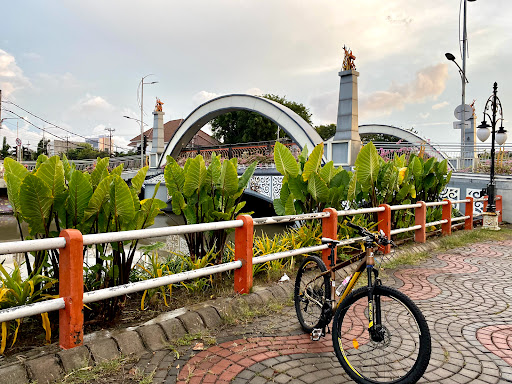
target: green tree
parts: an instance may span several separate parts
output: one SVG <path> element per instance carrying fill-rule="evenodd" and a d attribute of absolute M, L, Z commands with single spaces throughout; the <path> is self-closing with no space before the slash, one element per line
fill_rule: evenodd
<path fill-rule="evenodd" d="M 91 145 L 87 143 L 83 143 L 80 147 L 74 149 L 70 149 L 67 153 L 68 159 L 77 160 L 88 159 L 92 159 L 109 157 L 108 153 L 104 151 L 99 151 L 95 149 Z"/>
<path fill-rule="evenodd" d="M 336 124 L 330 124 L 326 125 L 320 125 L 315 127 L 315 129 L 320 136 L 321 136 L 323 140 L 327 140 L 331 138 L 335 134 L 336 130 Z"/>
<path fill-rule="evenodd" d="M 7 144 L 7 140 L 5 136 L 3 139 L 3 145 L 0 154 L 3 159 L 4 159 L 11 156 L 9 155 L 11 155 L 9 151 L 11 147 L 11 146 Z"/>
<path fill-rule="evenodd" d="M 229 112 L 217 117 L 210 122 L 212 127 L 213 137 L 227 144 L 233 144 L 237 143 L 267 141 L 277 139 L 277 130 L 278 126 L 270 120 L 257 113 L 241 110 L 239 111 Z M 270 94 L 265 94 L 263 97 L 286 106 L 303 118 L 307 123 L 312 124 L 310 110 L 302 104 L 288 100 L 284 97 Z M 286 135 L 281 131 L 280 138 Z"/>

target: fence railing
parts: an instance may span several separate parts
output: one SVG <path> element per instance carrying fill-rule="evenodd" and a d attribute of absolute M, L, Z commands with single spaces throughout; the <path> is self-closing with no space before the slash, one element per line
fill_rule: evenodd
<path fill-rule="evenodd" d="M 478 199 L 468 198 L 456 201 L 445 200 L 437 202 L 419 202 L 412 204 L 390 206 L 385 204 L 372 208 L 344 210 L 326 209 L 322 212 L 296 215 L 259 218 L 253 218 L 248 215 L 241 215 L 235 220 L 220 222 L 97 234 L 82 235 L 77 229 L 64 229 L 58 238 L 10 242 L 0 244 L 0 254 L 55 249 L 60 250 L 59 298 L 44 301 L 32 304 L 0 310 L 0 323 L 59 309 L 59 344 L 64 349 L 69 349 L 83 344 L 83 305 L 119 296 L 233 270 L 235 291 L 241 294 L 250 292 L 253 282 L 253 265 L 301 254 L 322 251 L 322 258 L 327 265 L 330 251 L 327 244 L 300 248 L 253 258 L 253 246 L 254 226 L 297 221 L 318 219 L 322 220 L 322 236 L 337 239 L 337 227 L 339 217 L 377 212 L 378 220 L 378 229 L 383 231 L 388 237 L 400 233 L 414 231 L 414 241 L 422 243 L 426 241 L 427 228 L 440 224 L 442 235 L 449 235 L 454 227 L 463 223 L 466 230 L 473 230 L 474 210 L 474 202 L 484 202 L 484 212 L 487 205 L 487 197 Z M 202 232 L 230 228 L 235 228 L 235 260 L 230 262 L 152 279 L 84 293 L 83 274 L 83 247 L 89 245 L 155 237 Z M 414 209 L 415 225 L 405 228 L 391 229 L 391 211 Z M 427 207 L 442 206 L 442 221 L 426 222 Z M 466 215 L 461 217 L 452 217 L 452 205 L 456 203 L 464 203 Z M 502 219 L 502 196 L 496 196 L 496 209 L 499 213 L 499 223 Z M 339 246 L 347 245 L 360 241 L 361 237 L 342 240 Z M 386 246 L 384 253 L 390 252 L 390 246 Z"/>

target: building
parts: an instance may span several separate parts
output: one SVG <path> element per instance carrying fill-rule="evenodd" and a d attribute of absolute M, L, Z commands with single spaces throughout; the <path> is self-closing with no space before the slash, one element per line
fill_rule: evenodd
<path fill-rule="evenodd" d="M 112 141 L 109 136 L 103 135 L 101 135 L 97 137 L 87 138 L 85 142 L 93 146 L 93 148 L 97 150 L 102 151 L 109 153 L 111 152 L 115 152 L 115 146 L 113 138 Z"/>
<path fill-rule="evenodd" d="M 84 142 L 77 142 L 66 140 L 52 140 L 48 145 L 48 151 L 50 156 L 61 155 L 62 153 L 66 153 L 69 150 L 75 149 L 79 147 L 83 146 Z"/>

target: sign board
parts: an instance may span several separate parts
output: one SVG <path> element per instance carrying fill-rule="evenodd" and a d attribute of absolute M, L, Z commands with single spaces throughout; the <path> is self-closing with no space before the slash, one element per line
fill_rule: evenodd
<path fill-rule="evenodd" d="M 16 138 L 16 143 L 19 147 L 22 143 L 22 142 L 20 138 Z"/>
<path fill-rule="evenodd" d="M 457 122 L 453 122 L 453 129 L 461 129 L 461 127 L 463 123 L 462 121 L 455 121 Z M 465 123 L 464 121 L 464 128 L 465 130 L 469 130 L 470 128 L 470 124 L 467 120 Z"/>
<path fill-rule="evenodd" d="M 469 120 L 473 115 L 473 110 L 470 105 L 465 104 L 464 113 L 464 118 L 465 120 Z M 462 105 L 458 105 L 454 111 L 454 115 L 456 119 L 461 120 L 462 120 L 462 112 L 463 110 Z"/>

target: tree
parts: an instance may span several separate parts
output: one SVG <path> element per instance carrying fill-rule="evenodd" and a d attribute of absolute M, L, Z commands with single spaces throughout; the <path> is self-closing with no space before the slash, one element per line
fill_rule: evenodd
<path fill-rule="evenodd" d="M 7 140 L 5 136 L 3 139 L 3 145 L 0 154 L 3 159 L 10 157 L 11 153 L 10 155 L 9 149 L 11 148 L 10 145 L 7 144 Z"/>
<path fill-rule="evenodd" d="M 315 129 L 322 138 L 323 140 L 327 140 L 331 138 L 335 134 L 336 130 L 336 124 L 327 124 L 329 125 L 324 125 L 316 126 Z"/>
<path fill-rule="evenodd" d="M 49 144 L 50 140 L 45 140 L 41 139 L 38 144 L 37 147 L 37 152 L 35 152 L 32 154 L 33 160 L 37 160 L 38 157 L 42 154 L 48 155 L 48 142 Z"/>
<path fill-rule="evenodd" d="M 80 147 L 74 149 L 70 149 L 67 153 L 68 159 L 76 160 L 89 159 L 95 159 L 99 157 L 102 158 L 109 157 L 108 153 L 104 151 L 99 151 L 95 149 L 91 145 L 87 143 L 83 143 Z"/>
<path fill-rule="evenodd" d="M 210 122 L 212 127 L 213 137 L 227 144 L 231 144 L 247 142 L 254 142 L 274 140 L 277 138 L 277 132 L 278 126 L 270 120 L 257 113 L 241 110 L 226 113 L 214 119 Z M 284 97 L 270 94 L 265 94 L 263 97 L 281 104 L 289 108 L 303 118 L 307 123 L 312 124 L 311 115 L 308 108 L 302 104 L 288 100 Z M 280 133 L 280 137 L 284 137 L 284 133 Z"/>

